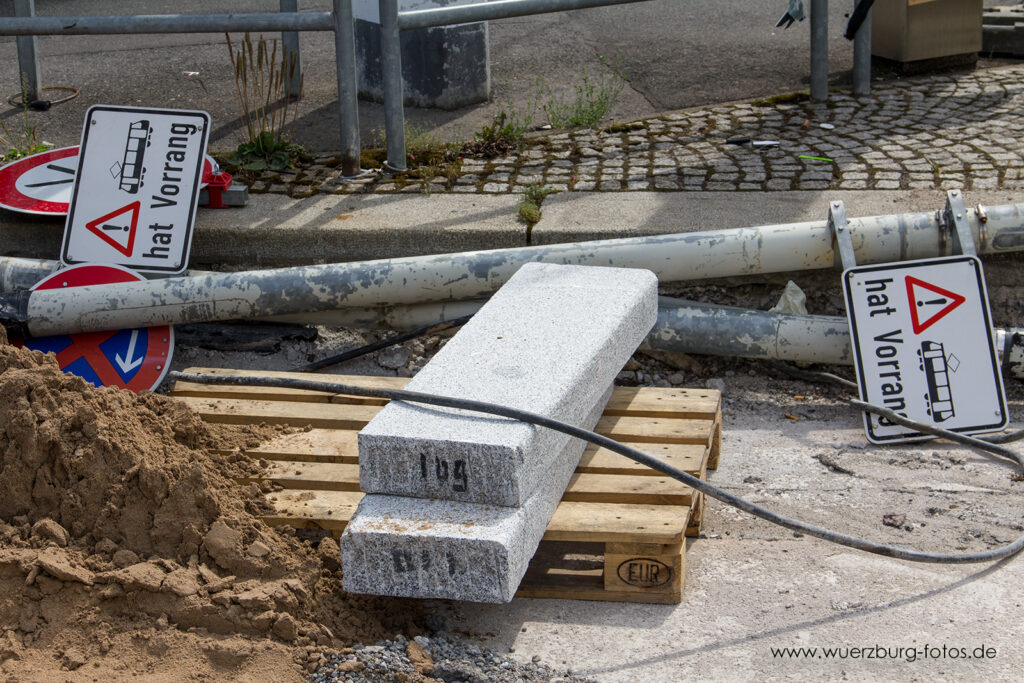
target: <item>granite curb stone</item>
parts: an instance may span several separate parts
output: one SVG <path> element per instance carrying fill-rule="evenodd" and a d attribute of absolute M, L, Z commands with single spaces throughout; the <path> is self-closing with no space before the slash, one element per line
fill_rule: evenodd
<path fill-rule="evenodd" d="M 529 263 L 523 266 L 410 382 L 407 390 L 481 400 L 531 411 L 580 425 L 657 319 L 657 277 L 647 270 Z M 550 464 L 551 453 L 560 453 L 569 436 L 508 419 L 456 410 L 394 402 L 385 407 L 359 434 L 360 488 L 365 492 L 519 507 L 538 486 Z"/>
<path fill-rule="evenodd" d="M 450 599 L 494 603 L 511 601 L 587 444 L 579 439 L 569 439 L 521 507 L 507 507 L 482 504 L 375 494 L 364 496 L 341 538 L 344 591 L 349 592 L 408 597 Z M 592 429 L 599 419 L 614 389 L 609 386 L 596 406 L 580 425 Z"/>

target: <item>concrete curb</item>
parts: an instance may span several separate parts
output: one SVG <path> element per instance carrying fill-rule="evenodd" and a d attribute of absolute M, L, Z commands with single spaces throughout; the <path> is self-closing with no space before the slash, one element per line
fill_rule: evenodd
<path fill-rule="evenodd" d="M 550 195 L 544 202 L 542 220 L 530 229 L 517 218 L 518 195 L 414 195 L 408 194 L 320 195 L 298 200 L 279 195 L 253 195 L 245 208 L 222 210 L 203 209 L 198 212 L 190 267 L 196 269 L 233 269 L 278 267 L 505 248 L 533 244 L 547 244 L 782 223 L 825 220 L 829 200 L 843 199 L 850 217 L 937 210 L 944 206 L 944 190 L 904 191 L 673 192 L 572 192 Z M 62 217 L 48 218 L 0 211 L 0 255 L 58 259 L 63 226 Z M 966 204 L 1012 204 L 1022 198 L 1012 190 L 965 191 Z"/>

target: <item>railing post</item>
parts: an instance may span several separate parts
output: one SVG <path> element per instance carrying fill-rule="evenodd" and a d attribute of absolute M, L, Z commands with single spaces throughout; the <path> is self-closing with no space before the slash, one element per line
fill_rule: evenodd
<path fill-rule="evenodd" d="M 18 36 L 16 40 L 19 65 L 19 89 L 23 94 L 24 103 L 39 99 L 41 84 L 41 79 L 37 48 L 37 36 Z M 14 12 L 16 17 L 31 17 L 35 16 L 34 0 L 14 0 Z"/>
<path fill-rule="evenodd" d="M 398 0 L 379 0 L 379 10 L 381 26 L 381 68 L 384 97 L 387 157 L 386 166 L 389 171 L 403 171 L 407 168 L 406 159 L 403 82 L 400 35 L 398 23 Z"/>
<path fill-rule="evenodd" d="M 285 74 L 286 82 L 286 90 L 290 97 L 297 98 L 301 91 L 301 61 L 300 54 L 299 33 L 295 31 L 284 31 L 281 36 L 284 53 L 289 67 Z M 285 13 L 297 13 L 297 0 L 280 0 L 280 12 Z"/>
<path fill-rule="evenodd" d="M 355 51 L 354 20 L 351 0 L 333 0 L 333 9 L 335 24 L 334 32 L 336 57 L 342 162 L 342 175 L 348 177 L 357 176 L 361 171 L 361 161 L 360 134 L 358 114 L 358 92 Z"/>
<path fill-rule="evenodd" d="M 828 0 L 811 0 L 810 30 L 811 34 L 810 49 L 810 94 L 813 101 L 826 101 L 828 97 Z"/>
<path fill-rule="evenodd" d="M 853 95 L 858 96 L 870 94 L 871 84 L 871 10 L 869 9 L 854 38 L 853 77 Z M 856 0 L 857 5 L 869 0 Z"/>

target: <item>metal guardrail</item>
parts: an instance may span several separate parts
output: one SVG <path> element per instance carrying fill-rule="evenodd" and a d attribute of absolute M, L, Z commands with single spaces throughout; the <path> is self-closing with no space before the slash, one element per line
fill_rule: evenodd
<path fill-rule="evenodd" d="M 221 14 L 34 17 L 34 0 L 14 0 L 16 17 L 0 19 L 0 35 L 17 36 L 20 72 L 25 74 L 28 99 L 38 99 L 40 80 L 35 37 L 41 35 L 84 35 L 166 33 L 282 32 L 282 41 L 291 54 L 298 56 L 298 31 L 334 31 L 335 41 L 342 165 L 344 176 L 355 176 L 361 172 L 354 25 L 352 0 L 333 0 L 332 12 L 297 12 L 297 0 L 280 0 L 280 12 Z M 381 25 L 381 63 L 385 110 L 388 168 L 393 171 L 404 171 L 406 155 L 400 31 L 646 1 L 642 0 L 503 0 L 398 12 L 398 0 L 378 0 Z M 824 102 L 828 95 L 828 62 L 827 29 L 828 0 L 811 0 L 811 98 Z M 866 94 L 870 87 L 870 17 L 856 35 L 854 61 L 854 95 Z M 297 96 L 299 85 L 297 77 L 288 84 L 288 93 Z M 869 0 L 854 0 L 855 5 Z"/>

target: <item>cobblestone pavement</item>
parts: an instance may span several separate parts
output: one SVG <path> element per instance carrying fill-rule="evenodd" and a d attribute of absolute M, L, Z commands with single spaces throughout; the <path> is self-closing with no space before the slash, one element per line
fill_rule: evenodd
<path fill-rule="evenodd" d="M 832 93 L 827 103 L 784 101 L 730 104 L 666 114 L 597 130 L 576 130 L 533 137 L 521 153 L 493 159 L 465 158 L 443 169 L 412 178 L 378 174 L 350 182 L 340 179 L 336 159 L 320 158 L 299 172 L 254 182 L 253 191 L 307 196 L 315 193 L 406 192 L 508 193 L 539 183 L 560 191 L 691 191 L 869 189 L 1021 189 L 1024 182 L 1024 65 L 874 83 L 871 95 L 857 99 L 846 92 Z M 741 136 L 778 145 L 727 144 L 726 139 Z"/>

